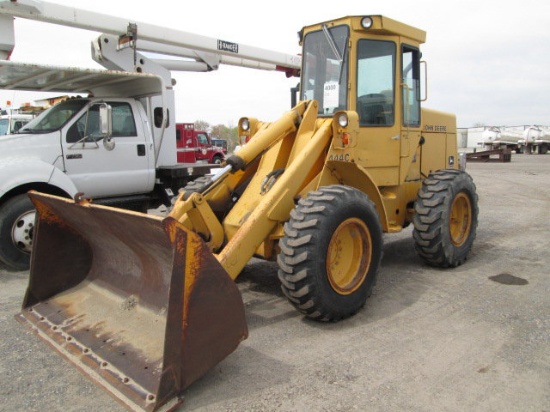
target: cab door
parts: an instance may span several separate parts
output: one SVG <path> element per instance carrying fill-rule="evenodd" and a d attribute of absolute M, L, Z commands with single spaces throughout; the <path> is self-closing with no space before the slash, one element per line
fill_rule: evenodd
<path fill-rule="evenodd" d="M 421 111 L 420 104 L 421 100 L 420 91 L 420 53 L 418 48 L 403 44 L 401 47 L 401 77 L 402 106 L 401 154 L 400 181 L 420 179 L 420 162 L 422 148 L 420 143 L 421 137 Z"/>
<path fill-rule="evenodd" d="M 379 186 L 390 186 L 399 184 L 399 172 L 402 132 L 399 118 L 396 112 L 396 102 L 397 98 L 396 81 L 397 50 L 396 43 L 392 41 L 368 39 L 360 39 L 357 43 L 357 71 L 356 110 L 358 114 L 360 130 L 357 144 L 358 164 L 367 169 L 375 183 Z"/>
<path fill-rule="evenodd" d="M 99 132 L 99 108 L 101 103 L 92 103 L 65 131 L 62 142 L 66 171 L 73 181 L 79 191 L 84 192 L 86 196 L 105 197 L 150 192 L 154 187 L 154 154 L 147 143 L 147 129 L 139 111 L 135 110 L 128 101 L 106 101 L 112 107 L 112 139 L 114 147 L 109 147 L 103 144 L 103 137 Z"/>

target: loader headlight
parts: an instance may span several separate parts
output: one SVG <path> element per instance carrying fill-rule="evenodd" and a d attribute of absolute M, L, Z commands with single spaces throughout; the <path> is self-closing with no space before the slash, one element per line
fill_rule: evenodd
<path fill-rule="evenodd" d="M 364 29 L 368 29 L 372 27 L 373 23 L 373 19 L 370 17 L 363 17 L 361 20 L 361 25 Z"/>
<path fill-rule="evenodd" d="M 346 113 L 341 113 L 338 117 L 338 119 L 337 120 L 339 125 L 344 128 L 348 126 L 348 121 L 349 123 L 348 117 Z"/>
<path fill-rule="evenodd" d="M 241 120 L 241 129 L 244 131 L 248 131 L 250 128 L 250 123 L 249 119 L 245 118 L 244 118 L 242 119 Z"/>

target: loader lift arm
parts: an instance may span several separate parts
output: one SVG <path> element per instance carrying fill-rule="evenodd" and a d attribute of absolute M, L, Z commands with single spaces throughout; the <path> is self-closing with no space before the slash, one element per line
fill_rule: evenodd
<path fill-rule="evenodd" d="M 252 140 L 236 154 L 226 160 L 234 174 L 254 164 L 256 168 L 255 177 L 246 189 L 257 194 L 261 192 L 262 178 L 272 172 L 273 164 L 260 160 L 258 166 L 253 162 L 268 151 L 281 152 L 277 155 L 269 154 L 266 158 L 277 157 L 287 159 L 282 166 L 285 170 L 267 192 L 247 205 L 246 217 L 237 230 L 216 255 L 218 260 L 232 279 L 236 279 L 239 274 L 258 248 L 270 234 L 278 223 L 286 221 L 295 204 L 295 199 L 301 190 L 311 182 L 308 178 L 317 176 L 322 170 L 316 164 L 323 163 L 332 132 L 332 123 L 330 118 L 317 122 L 317 113 L 318 107 L 316 101 L 302 101 L 278 120 L 257 133 Z M 237 178 L 231 179 L 229 174 L 223 174 L 206 188 L 203 193 L 194 193 L 186 197 L 185 192 L 181 194 L 169 216 L 202 235 L 213 252 L 217 251 L 221 245 L 220 240 L 226 232 L 221 223 L 213 220 L 214 213 L 207 203 L 214 197 L 219 202 L 219 192 L 231 194 L 243 180 Z M 200 228 L 209 228 L 205 234 Z M 221 202 L 229 202 L 228 197 Z M 284 139 L 288 140 L 282 148 Z M 221 185 L 226 186 L 220 190 Z"/>

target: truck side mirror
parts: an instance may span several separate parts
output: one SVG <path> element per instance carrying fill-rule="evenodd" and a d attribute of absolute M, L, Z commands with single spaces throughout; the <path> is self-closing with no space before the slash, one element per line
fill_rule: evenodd
<path fill-rule="evenodd" d="M 99 108 L 99 113 L 100 133 L 106 137 L 110 137 L 112 134 L 112 107 L 106 103 L 102 103 Z"/>
<path fill-rule="evenodd" d="M 169 111 L 170 110 L 166 109 L 166 120 L 165 118 L 164 111 L 163 107 L 156 107 L 154 110 L 154 123 L 155 127 L 160 128 L 163 126 L 163 122 L 165 121 L 165 127 L 169 127 L 170 123 L 169 121 L 170 117 Z"/>
<path fill-rule="evenodd" d="M 115 146 L 115 143 L 112 139 L 112 107 L 106 103 L 102 103 L 99 108 L 99 121 L 100 133 L 103 137 L 104 135 L 103 142 L 104 147 L 108 150 L 113 150 Z"/>

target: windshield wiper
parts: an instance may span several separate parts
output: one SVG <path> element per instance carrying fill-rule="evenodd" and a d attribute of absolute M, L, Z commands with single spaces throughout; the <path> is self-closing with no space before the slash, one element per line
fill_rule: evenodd
<path fill-rule="evenodd" d="M 328 43 L 333 52 L 340 64 L 338 79 L 338 83 L 341 83 L 344 67 L 343 60 L 344 62 L 345 54 L 347 52 L 347 48 L 344 47 L 344 56 L 341 55 L 338 49 L 331 32 L 328 30 L 328 26 L 324 23 L 322 26 L 323 33 L 324 33 Z"/>
<path fill-rule="evenodd" d="M 329 44 L 334 54 L 340 63 L 342 63 L 343 59 L 329 30 L 326 24 L 323 24 L 322 29 Z"/>

